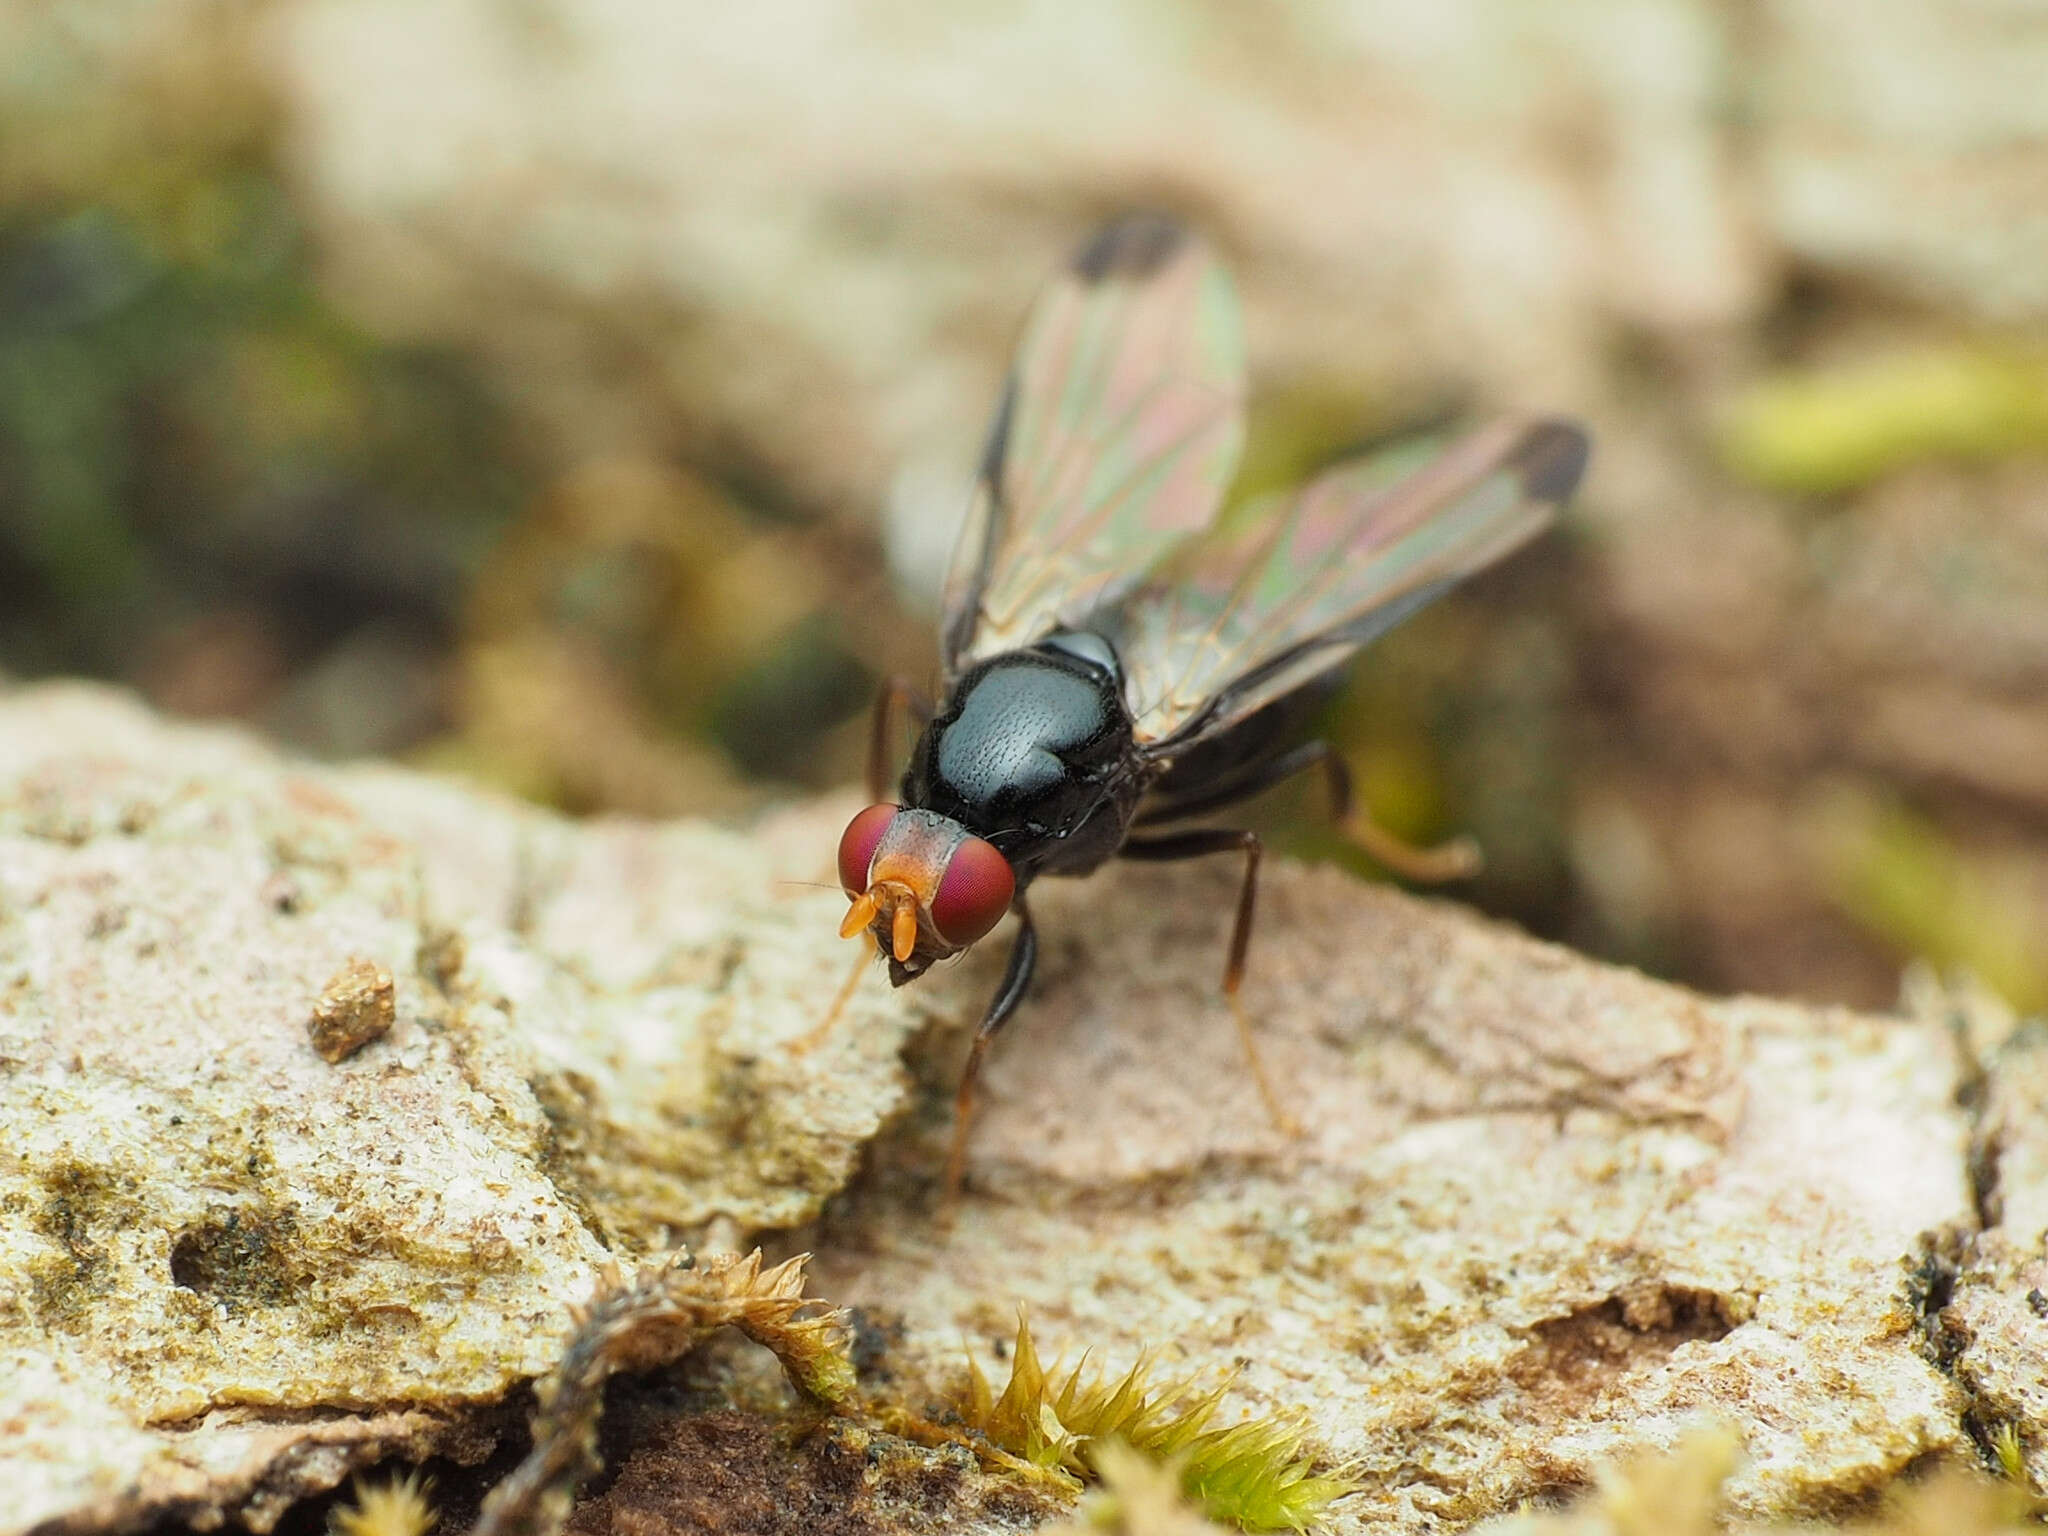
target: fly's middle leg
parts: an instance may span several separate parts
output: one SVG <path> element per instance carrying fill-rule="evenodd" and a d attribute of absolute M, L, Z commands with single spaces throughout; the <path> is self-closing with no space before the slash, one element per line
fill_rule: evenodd
<path fill-rule="evenodd" d="M 866 785 L 870 803 L 881 803 L 889 794 L 890 736 L 895 713 L 898 708 L 906 709 L 921 728 L 930 722 L 934 711 L 933 703 L 910 679 L 901 674 L 892 674 L 885 681 L 877 697 L 872 715 L 866 770 Z"/>
<path fill-rule="evenodd" d="M 1264 847 L 1256 832 L 1235 829 L 1199 829 L 1193 831 L 1127 839 L 1120 852 L 1121 857 L 1146 861 L 1177 861 L 1228 852 L 1242 852 L 1245 862 L 1222 986 L 1258 1091 L 1276 1126 L 1289 1136 L 1301 1135 L 1301 1127 L 1282 1102 L 1264 1068 L 1240 994 L 1255 912 L 1257 877 Z"/>

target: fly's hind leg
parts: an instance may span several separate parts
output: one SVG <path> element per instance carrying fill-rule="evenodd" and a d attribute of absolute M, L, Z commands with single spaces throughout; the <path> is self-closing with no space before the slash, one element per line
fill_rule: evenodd
<path fill-rule="evenodd" d="M 880 803 L 889 791 L 890 731 L 896 709 L 905 707 L 921 727 L 930 722 L 934 711 L 932 702 L 910 679 L 900 674 L 892 674 L 885 680 L 873 709 L 866 770 L 866 783 L 870 802 Z"/>
<path fill-rule="evenodd" d="M 1140 826 L 1184 820 L 1232 804 L 1320 765 L 1324 771 L 1332 817 L 1350 840 L 1384 868 L 1412 882 L 1436 884 L 1473 876 L 1484 863 L 1479 846 L 1465 835 L 1432 848 L 1416 848 L 1373 822 L 1356 804 L 1351 773 L 1343 757 L 1327 741 L 1315 739 L 1245 772 L 1179 797 L 1148 806 L 1138 819 Z"/>
<path fill-rule="evenodd" d="M 1395 874 L 1416 883 L 1437 884 L 1468 878 L 1479 873 L 1484 861 L 1478 842 L 1466 834 L 1429 848 L 1418 848 L 1382 828 L 1357 806 L 1350 768 L 1343 757 L 1325 740 L 1309 744 L 1319 751 L 1331 804 L 1331 815 L 1346 836 L 1372 859 Z"/>
<path fill-rule="evenodd" d="M 978 1081 L 990 1043 L 1021 1002 L 1035 968 L 1037 953 L 1035 925 L 1021 898 L 1013 906 L 1021 924 L 1002 981 L 976 1029 L 956 1095 L 954 1128 L 945 1171 L 943 1208 L 950 1211 L 958 1196 L 964 1175 L 967 1141 L 978 1097 Z"/>
<path fill-rule="evenodd" d="M 1255 1084 L 1276 1126 L 1289 1136 L 1301 1135 L 1301 1127 L 1282 1102 L 1264 1068 L 1240 994 L 1255 910 L 1257 877 L 1263 850 L 1258 834 L 1248 830 L 1202 829 L 1126 840 L 1119 856 L 1146 861 L 1174 861 L 1233 851 L 1245 854 L 1244 871 L 1222 984 Z"/>

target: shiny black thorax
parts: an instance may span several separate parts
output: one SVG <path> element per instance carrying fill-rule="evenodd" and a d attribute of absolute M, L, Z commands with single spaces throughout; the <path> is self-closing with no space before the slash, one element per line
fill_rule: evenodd
<path fill-rule="evenodd" d="M 918 740 L 902 783 L 903 804 L 939 812 L 993 844 L 1012 864 L 1020 891 L 1036 873 L 1082 874 L 1102 863 L 1120 847 L 1150 771 L 1136 746 L 1115 653 L 1098 636 L 1058 633 L 1035 646 L 991 657 L 966 671 Z"/>

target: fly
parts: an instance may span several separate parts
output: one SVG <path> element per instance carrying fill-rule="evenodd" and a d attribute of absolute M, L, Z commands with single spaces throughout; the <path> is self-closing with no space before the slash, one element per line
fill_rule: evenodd
<path fill-rule="evenodd" d="M 1473 432 L 1426 462 L 1396 451 L 1345 463 L 1220 529 L 1213 526 L 1243 441 L 1244 358 L 1234 289 L 1212 249 L 1175 222 L 1149 213 L 1115 220 L 1082 245 L 1031 312 L 986 443 L 973 502 L 947 580 L 941 631 L 942 688 L 936 705 L 899 677 L 877 699 L 868 765 L 870 804 L 847 825 L 837 849 L 840 880 L 851 901 L 841 936 L 870 934 L 898 987 L 986 937 L 1007 912 L 1018 918 L 1007 969 L 975 1032 L 958 1092 L 945 1189 L 958 1191 L 980 1071 L 991 1042 L 1027 992 L 1039 949 L 1027 892 L 1039 875 L 1083 876 L 1112 858 L 1171 861 L 1234 853 L 1244 867 L 1222 980 L 1258 1086 L 1276 1120 L 1288 1121 L 1261 1067 L 1239 996 L 1253 920 L 1261 843 L 1253 831 L 1188 824 L 1305 771 L 1322 771 L 1339 821 L 1378 859 L 1411 878 L 1450 879 L 1477 868 L 1470 842 L 1416 851 L 1355 815 L 1347 766 L 1327 742 L 1298 737 L 1359 647 L 1543 530 L 1579 483 L 1589 452 L 1585 432 L 1566 420 L 1509 419 Z M 891 720 L 906 707 L 923 727 L 893 801 L 885 798 Z"/>

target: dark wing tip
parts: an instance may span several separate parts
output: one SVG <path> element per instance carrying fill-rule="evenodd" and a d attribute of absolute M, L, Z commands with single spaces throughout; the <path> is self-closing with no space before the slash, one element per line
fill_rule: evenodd
<path fill-rule="evenodd" d="M 1187 230 L 1174 219 L 1155 212 L 1135 212 L 1118 217 L 1096 232 L 1072 256 L 1069 268 L 1084 281 L 1093 285 L 1114 278 L 1140 279 L 1149 276 L 1166 264 L 1188 239 Z"/>
<path fill-rule="evenodd" d="M 980 476 L 991 488 L 1000 492 L 1006 460 L 1018 386 L 1014 373 L 1007 377 L 985 440 L 979 470 Z"/>
<path fill-rule="evenodd" d="M 1508 460 L 1521 478 L 1526 496 L 1543 502 L 1562 503 L 1572 495 L 1581 480 L 1590 455 L 1590 440 L 1585 430 L 1574 422 L 1551 418 L 1530 424 Z"/>

